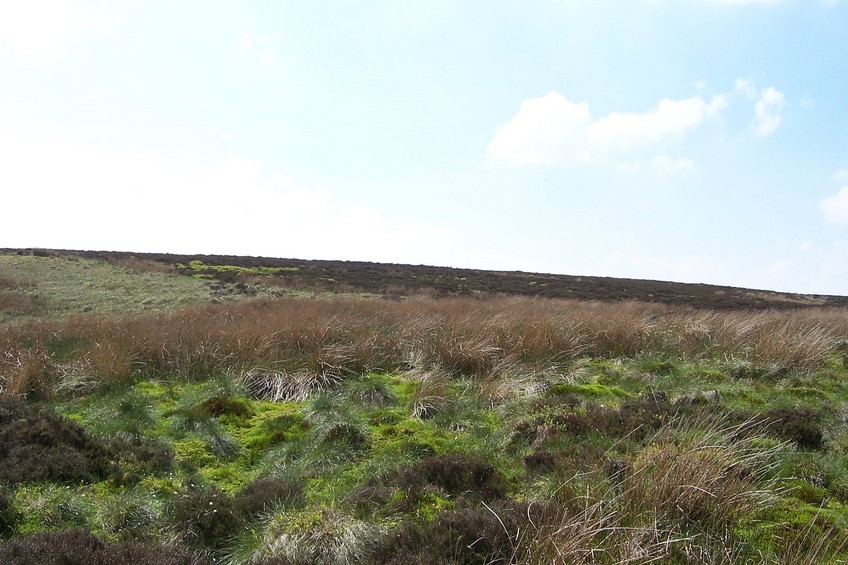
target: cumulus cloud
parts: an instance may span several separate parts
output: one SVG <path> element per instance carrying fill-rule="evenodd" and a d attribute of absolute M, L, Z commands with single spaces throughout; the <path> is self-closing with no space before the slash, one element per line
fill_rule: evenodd
<path fill-rule="evenodd" d="M 756 88 L 753 81 L 749 79 L 737 78 L 734 84 L 734 91 L 741 93 L 751 100 L 755 100 L 757 97 L 757 93 Z"/>
<path fill-rule="evenodd" d="M 10 247 L 40 247 L 210 253 L 438 264 L 443 250 L 456 247 L 456 231 L 414 218 L 388 217 L 375 208 L 365 206 L 351 207 L 339 205 L 328 188 L 303 186 L 285 174 L 268 169 L 263 160 L 232 153 L 221 157 L 217 162 L 196 162 L 174 156 L 140 151 L 126 151 L 0 134 L 0 183 L 4 188 L 4 220 L 0 225 L 0 241 Z"/>
<path fill-rule="evenodd" d="M 256 34 L 252 29 L 246 29 L 241 34 L 236 42 L 235 51 L 238 56 L 244 58 L 252 58 L 258 61 L 261 65 L 266 66 L 274 62 L 276 56 L 274 46 L 274 37 L 270 35 L 262 35 Z"/>
<path fill-rule="evenodd" d="M 693 160 L 686 158 L 679 158 L 677 159 L 666 156 L 657 156 L 652 159 L 652 169 L 657 175 L 664 176 L 676 174 L 694 168 L 695 164 Z"/>
<path fill-rule="evenodd" d="M 680 137 L 726 107 L 727 103 L 724 96 L 716 96 L 709 102 L 700 97 L 677 100 L 663 99 L 652 109 L 643 113 L 612 112 L 604 117 L 593 119 L 587 103 L 574 103 L 555 91 L 544 96 L 524 100 L 510 121 L 497 129 L 487 149 L 488 156 L 517 165 L 560 165 L 601 161 L 614 154 L 625 153 L 634 149 L 654 146 L 669 138 Z"/>
<path fill-rule="evenodd" d="M 765 137 L 770 135 L 776 131 L 782 122 L 782 117 L 781 112 L 785 105 L 784 94 L 772 87 L 768 87 L 760 93 L 760 96 L 754 107 L 755 115 L 752 125 L 753 133 L 759 137 Z"/>
<path fill-rule="evenodd" d="M 741 94 L 751 101 L 755 101 L 754 108 L 754 117 L 750 126 L 752 133 L 758 137 L 766 137 L 774 133 L 782 123 L 782 112 L 786 105 L 784 94 L 773 87 L 758 90 L 753 80 L 749 79 L 737 78 L 734 84 L 734 92 Z M 810 105 L 811 102 L 802 101 L 802 105 Z"/>
<path fill-rule="evenodd" d="M 820 208 L 828 221 L 837 224 L 844 224 L 848 223 L 848 186 L 844 186 L 836 195 L 823 199 L 820 203 Z"/>
<path fill-rule="evenodd" d="M 83 35 L 92 31 L 107 31 L 115 26 L 117 20 L 108 3 L 76 0 L 29 0 L 16 2 L 12 1 L 0 3 L 0 45 L 4 44 L 19 56 L 32 60 L 48 63 L 57 61 L 65 55 L 73 42 Z"/>

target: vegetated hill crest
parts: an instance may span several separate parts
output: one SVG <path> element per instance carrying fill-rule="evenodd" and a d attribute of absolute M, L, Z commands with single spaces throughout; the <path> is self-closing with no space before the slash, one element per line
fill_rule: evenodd
<path fill-rule="evenodd" d="M 508 271 L 499 271 L 352 261 L 315 260 L 217 255 L 186 255 L 182 254 L 65 250 L 32 250 L 2 249 L 6 253 L 30 253 L 85 257 L 120 262 L 138 261 L 169 266 L 184 274 L 202 274 L 224 282 L 257 282 L 260 276 L 263 284 L 306 290 L 330 292 L 356 292 L 395 297 L 420 294 L 427 294 L 435 296 L 500 294 L 613 302 L 630 300 L 715 309 L 771 309 L 813 306 L 848 307 L 848 296 L 798 294 L 715 285 L 591 276 L 580 276 Z"/>

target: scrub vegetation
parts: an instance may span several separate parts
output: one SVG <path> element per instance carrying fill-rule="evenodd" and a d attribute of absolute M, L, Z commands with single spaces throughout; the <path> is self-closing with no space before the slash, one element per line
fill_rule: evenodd
<path fill-rule="evenodd" d="M 315 563 L 839 563 L 848 557 L 848 310 L 832 306 L 726 309 L 640 301 L 593 301 L 501 294 L 473 296 L 419 293 L 389 300 L 367 293 L 330 294 L 275 286 L 261 281 L 304 271 L 296 265 L 258 265 L 246 260 L 236 268 L 208 268 L 208 259 L 187 259 L 172 269 L 161 262 L 0 254 L 0 293 L 31 298 L 31 306 L 0 304 L 0 535 L 0 563 L 224 563 L 261 565 Z M 140 308 L 139 296 L 158 297 Z"/>

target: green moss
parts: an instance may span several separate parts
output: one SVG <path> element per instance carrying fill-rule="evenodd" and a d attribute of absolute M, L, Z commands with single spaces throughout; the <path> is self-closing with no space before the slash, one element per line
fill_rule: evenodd
<path fill-rule="evenodd" d="M 398 404 L 403 405 L 410 404 L 420 383 L 412 380 L 401 377 L 393 377 L 388 384 L 393 392 Z"/>
<path fill-rule="evenodd" d="M 428 423 L 409 418 L 395 424 L 387 424 L 378 426 L 374 431 L 372 450 L 375 458 L 394 457 L 400 460 L 414 460 L 427 456 L 447 453 L 454 445 L 450 435 Z"/>
<path fill-rule="evenodd" d="M 95 509 L 95 501 L 90 498 L 81 497 L 77 491 L 71 487 L 47 484 L 23 486 L 18 488 L 14 497 L 14 506 L 20 511 L 22 518 L 17 527 L 16 534 L 23 535 L 44 531 L 53 531 L 77 527 L 85 527 L 89 525 Z"/>
<path fill-rule="evenodd" d="M 199 474 L 205 481 L 215 485 L 222 490 L 229 493 L 235 493 L 249 483 L 250 477 L 248 473 L 238 464 L 234 463 L 225 465 L 218 465 L 211 467 L 207 467 L 200 469 Z"/>
<path fill-rule="evenodd" d="M 270 276 L 288 272 L 299 272 L 298 266 L 275 267 L 261 266 L 251 267 L 232 265 L 208 265 L 198 260 L 192 260 L 187 266 L 180 264 L 180 266 L 189 270 L 196 274 L 233 273 L 238 276 Z"/>
<path fill-rule="evenodd" d="M 172 475 L 161 477 L 148 475 L 142 478 L 136 487 L 139 491 L 151 493 L 162 499 L 175 495 L 182 487 L 179 478 Z"/>
<path fill-rule="evenodd" d="M 564 383 L 560 383 L 552 386 L 548 391 L 548 395 L 553 396 L 575 395 L 593 398 L 601 398 L 605 397 L 616 398 L 625 398 L 633 396 L 626 391 L 618 386 L 595 383 L 578 384 Z"/>
<path fill-rule="evenodd" d="M 647 358 L 639 360 L 636 365 L 637 369 L 642 372 L 653 375 L 668 376 L 678 371 L 675 364 L 667 360 Z"/>
<path fill-rule="evenodd" d="M 249 452 L 252 459 L 257 460 L 267 449 L 283 443 L 296 443 L 303 442 L 311 427 L 298 410 L 298 406 L 294 403 L 255 402 L 254 407 L 255 413 L 239 429 L 234 431 L 239 441 Z"/>
<path fill-rule="evenodd" d="M 699 366 L 694 368 L 689 372 L 689 376 L 694 379 L 706 384 L 722 384 L 729 381 L 730 377 L 722 371 L 713 367 L 707 366 Z"/>
<path fill-rule="evenodd" d="M 792 386 L 787 389 L 787 393 L 788 393 L 800 399 L 808 401 L 813 400 L 827 400 L 829 396 L 826 392 L 818 388 L 807 386 Z"/>
<path fill-rule="evenodd" d="M 369 425 L 374 426 L 393 425 L 399 423 L 408 417 L 408 410 L 397 408 L 382 408 L 378 409 L 372 410 L 365 415 Z"/>
<path fill-rule="evenodd" d="M 431 522 L 443 511 L 455 508 L 457 503 L 435 491 L 430 490 L 426 490 L 418 496 L 418 503 L 415 509 L 415 517 L 426 522 Z"/>
<path fill-rule="evenodd" d="M 765 508 L 752 518 L 752 523 L 747 534 L 757 545 L 773 555 L 780 556 L 788 545 L 798 548 L 821 546 L 820 557 L 826 560 L 821 562 L 837 562 L 826 559 L 837 553 L 844 556 L 846 548 L 845 543 L 846 526 L 848 526 L 848 514 L 844 505 L 833 503 L 823 506 L 809 504 L 795 498 L 781 499 L 776 503 Z"/>
<path fill-rule="evenodd" d="M 172 445 L 176 459 L 192 468 L 200 468 L 213 466 L 217 464 L 218 459 L 211 450 L 209 442 L 202 438 L 198 437 L 189 437 L 187 438 L 174 441 Z"/>
<path fill-rule="evenodd" d="M 218 394 L 207 399 L 193 409 L 207 413 L 220 419 L 222 423 L 234 425 L 238 425 L 244 422 L 254 415 L 254 411 L 250 399 L 224 394 Z"/>

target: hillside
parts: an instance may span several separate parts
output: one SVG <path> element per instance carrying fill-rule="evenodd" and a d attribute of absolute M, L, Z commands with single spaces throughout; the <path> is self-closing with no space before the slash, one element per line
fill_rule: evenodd
<path fill-rule="evenodd" d="M 394 296 L 421 294 L 436 296 L 468 295 L 473 296 L 502 294 L 539 297 L 614 302 L 630 300 L 708 309 L 767 309 L 796 308 L 800 306 L 848 306 L 848 296 L 806 295 L 703 284 L 692 284 L 645 280 L 519 272 L 492 271 L 454 268 L 357 262 L 207 255 L 184 255 L 93 251 L 40 250 L 41 253 L 81 257 L 127 263 L 136 260 L 172 267 L 182 274 L 200 274 L 224 282 L 313 291 L 360 293 Z M 6 249 L 2 253 L 28 253 L 32 251 Z"/>
<path fill-rule="evenodd" d="M 0 253 L 0 564 L 64 563 L 127 565 L 481 564 L 592 563 L 755 564 L 844 563 L 848 557 L 848 312 L 841 297 L 810 297 L 696 285 L 378 264 L 229 257 L 40 251 Z"/>

